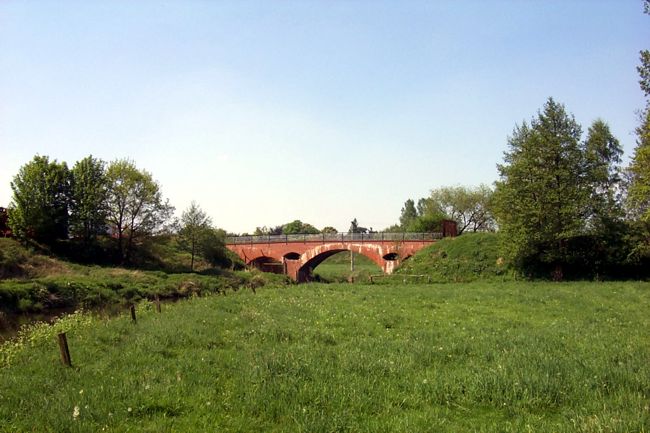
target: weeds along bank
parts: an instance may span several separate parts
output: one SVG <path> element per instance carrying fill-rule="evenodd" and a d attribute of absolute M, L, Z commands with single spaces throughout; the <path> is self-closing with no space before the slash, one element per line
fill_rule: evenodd
<path fill-rule="evenodd" d="M 186 273 L 174 273 L 121 268 L 79 265 L 34 253 L 11 239 L 0 239 L 0 313 L 29 313 L 69 307 L 83 307 L 87 308 L 120 303 L 132 303 L 142 299 L 187 297 L 195 294 L 214 293 L 248 287 L 253 288 L 262 286 L 271 282 L 285 282 L 285 277 L 257 272 L 235 272 L 227 270 L 213 269 L 208 274 Z M 2 325 L 2 318 L 0 314 L 0 328 Z"/>
<path fill-rule="evenodd" d="M 209 293 L 217 293 L 245 288 L 255 288 L 263 286 L 272 281 L 285 281 L 282 277 L 254 272 L 231 272 L 225 271 L 220 275 L 178 274 L 168 274 L 161 272 L 114 269 L 90 268 L 84 273 L 45 277 L 27 280 L 0 280 L 0 310 L 8 313 L 23 312 L 36 312 L 55 308 L 72 307 L 83 307 L 87 308 L 120 303 L 132 303 L 142 299 L 167 298 L 180 298 Z"/>
<path fill-rule="evenodd" d="M 164 308 L 160 315 L 149 304 L 140 305 L 136 324 L 127 315 L 107 320 L 82 315 L 56 328 L 67 330 L 73 368 L 62 367 L 52 328 L 40 328 L 20 345 L 3 345 L 3 353 L 12 350 L 11 360 L 0 369 L 0 431 L 227 431 L 365 431 L 369 432 L 426 431 L 545 432 L 646 431 L 650 425 L 650 343 L 649 330 L 650 283 L 524 283 L 510 282 L 403 286 L 347 284 L 272 286 L 220 296 L 196 297 Z"/>

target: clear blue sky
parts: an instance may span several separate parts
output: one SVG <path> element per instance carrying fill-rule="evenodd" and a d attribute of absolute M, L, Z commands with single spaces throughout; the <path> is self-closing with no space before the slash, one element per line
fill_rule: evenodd
<path fill-rule="evenodd" d="M 642 0 L 451 1 L 22 1 L 0 1 L 0 207 L 11 202 L 10 179 L 37 153 L 70 164 L 90 154 L 108 161 L 128 157 L 153 174 L 179 214 L 194 199 L 211 215 L 216 225 L 235 232 L 253 231 L 256 226 L 281 224 L 297 218 L 320 227 L 330 225 L 345 231 L 355 216 L 363 226 L 381 229 L 396 222 L 405 199 L 426 196 L 433 187 L 492 183 L 514 125 L 532 118 L 550 95 L 567 106 L 585 130 L 597 116 L 607 121 L 629 156 L 635 145 L 636 110 L 644 106 L 636 72 L 639 49 L 650 48 L 650 17 L 642 13 Z"/>

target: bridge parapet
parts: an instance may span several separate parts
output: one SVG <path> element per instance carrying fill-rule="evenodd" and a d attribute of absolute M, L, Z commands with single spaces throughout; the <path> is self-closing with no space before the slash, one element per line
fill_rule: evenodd
<path fill-rule="evenodd" d="M 227 245 L 248 244 L 294 243 L 295 242 L 311 243 L 346 242 L 395 242 L 418 241 L 434 241 L 442 238 L 444 233 L 385 233 L 333 233 L 311 234 L 272 235 L 252 236 L 232 236 L 226 237 L 225 242 Z"/>

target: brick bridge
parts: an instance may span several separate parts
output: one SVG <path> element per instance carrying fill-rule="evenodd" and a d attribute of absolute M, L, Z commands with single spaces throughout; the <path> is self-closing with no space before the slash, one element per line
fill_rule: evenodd
<path fill-rule="evenodd" d="M 311 280 L 313 270 L 328 257 L 343 251 L 351 251 L 368 257 L 382 269 L 384 273 L 390 274 L 402 262 L 419 250 L 445 236 L 456 236 L 455 224 L 445 224 L 443 233 L 374 233 L 364 234 L 360 233 L 301 235 L 250 236 L 228 237 L 226 241 L 226 247 L 237 254 L 246 264 L 268 272 L 284 273 L 296 281 L 303 282 Z"/>

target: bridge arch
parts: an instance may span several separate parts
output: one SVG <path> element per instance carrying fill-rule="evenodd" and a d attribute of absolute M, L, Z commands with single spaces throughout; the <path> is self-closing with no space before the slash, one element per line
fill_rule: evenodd
<path fill-rule="evenodd" d="M 275 258 L 268 256 L 258 256 L 247 263 L 248 265 L 260 270 L 264 272 L 281 273 L 285 273 L 285 268 L 282 261 L 280 261 Z"/>
<path fill-rule="evenodd" d="M 312 269 L 332 255 L 342 251 L 352 251 L 367 257 L 381 268 L 384 273 L 390 273 L 417 251 L 435 242 L 443 236 L 452 236 L 456 233 L 446 233 L 441 233 L 381 233 L 363 234 L 347 233 L 307 235 L 253 236 L 230 237 L 226 241 L 226 247 L 238 255 L 247 264 L 266 271 L 283 272 L 293 279 L 299 281 L 308 281 Z"/>
<path fill-rule="evenodd" d="M 322 262 L 333 255 L 345 251 L 351 251 L 355 253 L 363 255 L 368 258 L 386 273 L 391 273 L 395 267 L 399 264 L 398 255 L 396 251 L 397 247 L 393 247 L 370 244 L 358 243 L 331 243 L 317 246 L 306 251 L 302 254 L 301 259 L 294 264 L 287 263 L 287 273 L 300 282 L 310 281 L 313 277 L 312 272 Z M 388 260 L 383 256 L 395 257 Z"/>

